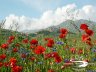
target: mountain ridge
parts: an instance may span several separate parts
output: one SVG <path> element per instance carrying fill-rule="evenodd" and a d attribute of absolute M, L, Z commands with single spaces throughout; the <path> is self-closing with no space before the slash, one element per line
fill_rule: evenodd
<path fill-rule="evenodd" d="M 56 35 L 57 34 L 58 36 L 59 30 L 60 28 L 64 28 L 68 29 L 69 33 L 74 34 L 78 32 L 81 32 L 80 28 L 80 24 L 84 23 L 88 25 L 89 27 L 90 28 L 95 31 L 96 31 L 95 27 L 96 29 L 96 22 L 91 21 L 87 20 L 80 19 L 82 20 L 71 21 L 73 20 L 68 20 L 63 22 L 58 25 L 54 26 L 51 26 L 45 29 L 38 30 L 37 32 L 31 33 L 29 34 L 38 34 L 51 35 Z"/>

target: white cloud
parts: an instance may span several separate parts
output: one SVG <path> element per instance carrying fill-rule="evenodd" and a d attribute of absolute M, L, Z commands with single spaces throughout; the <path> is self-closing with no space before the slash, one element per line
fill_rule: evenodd
<path fill-rule="evenodd" d="M 89 5 L 88 5 L 86 6 L 85 6 L 82 8 L 86 14 L 89 14 L 90 12 L 93 13 L 95 12 L 95 8 L 93 6 Z"/>
<path fill-rule="evenodd" d="M 96 16 L 96 10 L 94 6 L 90 5 L 86 5 L 79 9 L 76 8 L 78 7 L 74 4 L 70 4 L 65 6 L 64 6 L 60 8 L 58 8 L 55 10 L 49 10 L 43 13 L 41 17 L 39 18 L 31 18 L 23 16 L 17 16 L 13 14 L 10 14 L 10 15 L 6 17 L 5 28 L 8 29 L 10 28 L 10 25 L 14 27 L 13 28 L 12 30 L 15 30 L 15 24 L 13 23 L 18 23 L 19 28 L 18 31 L 31 30 L 41 29 L 46 28 L 50 26 L 57 25 L 64 21 L 68 20 L 69 19 L 77 20 L 78 19 L 85 19 L 89 20 L 89 18 L 93 21 L 95 21 L 96 19 L 95 14 Z M 74 18 L 76 19 L 73 19 Z"/>

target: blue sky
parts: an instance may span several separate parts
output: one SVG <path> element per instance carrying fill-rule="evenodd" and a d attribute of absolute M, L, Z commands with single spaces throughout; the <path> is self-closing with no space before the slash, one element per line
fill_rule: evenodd
<path fill-rule="evenodd" d="M 0 19 L 3 19 L 10 14 L 14 14 L 20 16 L 24 15 L 25 16 L 29 17 L 33 17 L 37 18 L 41 16 L 43 13 L 44 12 L 47 10 L 53 10 L 59 7 L 61 7 L 68 4 L 75 3 L 79 8 L 85 5 L 91 5 L 95 6 L 96 4 L 96 0 L 0 0 Z"/>

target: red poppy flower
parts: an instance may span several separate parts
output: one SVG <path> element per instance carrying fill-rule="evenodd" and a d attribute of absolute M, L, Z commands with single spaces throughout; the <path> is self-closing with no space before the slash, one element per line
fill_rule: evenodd
<path fill-rule="evenodd" d="M 38 41 L 36 39 L 32 39 L 30 42 L 30 44 L 36 45 L 37 43 L 38 45 Z"/>
<path fill-rule="evenodd" d="M 3 65 L 2 61 L 1 63 L 0 61 L 0 67 L 4 66 Z"/>
<path fill-rule="evenodd" d="M 11 66 L 10 65 L 9 62 L 4 62 L 4 66 L 7 67 Z"/>
<path fill-rule="evenodd" d="M 70 48 L 70 50 L 73 54 L 74 53 L 76 52 L 76 48 Z"/>
<path fill-rule="evenodd" d="M 43 40 L 47 41 L 51 38 L 46 38 Z"/>
<path fill-rule="evenodd" d="M 53 47 L 53 44 L 49 43 L 47 43 L 47 47 L 51 47 L 49 48 Z"/>
<path fill-rule="evenodd" d="M 37 46 L 34 50 L 35 53 L 38 54 L 43 54 L 43 52 L 47 49 L 42 46 Z"/>
<path fill-rule="evenodd" d="M 60 55 L 56 52 L 53 52 L 51 53 L 52 57 L 58 57 Z"/>
<path fill-rule="evenodd" d="M 59 36 L 59 38 L 65 38 L 66 36 L 66 34 L 62 34 L 62 32 Z"/>
<path fill-rule="evenodd" d="M 16 63 L 17 61 L 17 59 L 15 58 L 10 58 L 10 64 L 11 62 Z"/>
<path fill-rule="evenodd" d="M 50 39 L 48 39 L 47 47 L 53 47 L 54 43 L 54 41 L 51 37 Z"/>
<path fill-rule="evenodd" d="M 2 54 L 1 56 L 0 54 L 0 59 L 3 60 L 6 58 L 6 54 Z"/>
<path fill-rule="evenodd" d="M 18 52 L 18 49 L 17 48 L 13 48 L 13 52 Z"/>
<path fill-rule="evenodd" d="M 89 35 L 85 34 L 83 35 L 82 36 L 82 41 L 85 42 L 88 40 L 89 41 L 91 41 L 91 37 L 90 39 Z"/>
<path fill-rule="evenodd" d="M 83 50 L 81 49 L 79 49 L 78 54 L 83 54 Z"/>
<path fill-rule="evenodd" d="M 45 54 L 45 59 L 58 57 L 59 56 L 57 52 L 50 52 L 52 53 Z"/>
<path fill-rule="evenodd" d="M 10 44 L 14 41 L 11 40 L 7 40 L 8 44 Z"/>
<path fill-rule="evenodd" d="M 93 30 L 88 29 L 84 31 L 87 33 L 85 34 L 89 34 L 87 35 L 91 36 L 93 35 Z"/>
<path fill-rule="evenodd" d="M 37 58 L 33 57 L 28 58 L 32 61 L 37 60 L 35 59 Z"/>
<path fill-rule="evenodd" d="M 12 67 L 16 66 L 16 63 L 12 62 L 8 64 L 11 66 L 9 67 L 14 68 Z"/>
<path fill-rule="evenodd" d="M 62 59 L 60 56 L 56 56 L 55 58 L 55 62 L 58 63 L 59 63 L 63 60 Z"/>
<path fill-rule="evenodd" d="M 62 60 L 62 59 L 57 52 L 53 52 L 51 53 L 45 54 L 45 59 L 51 58 L 55 58 L 54 59 L 56 63 L 60 63 Z"/>
<path fill-rule="evenodd" d="M 28 43 L 28 39 L 23 39 L 22 42 L 24 43 Z"/>
<path fill-rule="evenodd" d="M 12 72 L 22 72 L 23 69 L 22 66 L 15 66 L 12 68 Z"/>
<path fill-rule="evenodd" d="M 15 38 L 15 36 L 9 36 L 9 40 L 14 40 Z"/>
<path fill-rule="evenodd" d="M 89 46 L 93 46 L 94 45 L 90 42 L 92 41 L 86 41 L 86 42 Z"/>
<path fill-rule="evenodd" d="M 21 45 L 18 43 L 14 45 L 17 47 L 19 47 Z"/>
<path fill-rule="evenodd" d="M 53 39 L 49 39 L 48 42 L 48 43 L 53 44 L 54 44 L 54 40 Z"/>
<path fill-rule="evenodd" d="M 80 29 L 85 30 L 89 29 L 88 28 L 88 25 L 86 24 L 81 24 L 80 27 Z"/>
<path fill-rule="evenodd" d="M 60 33 L 65 34 L 67 34 L 68 31 L 66 30 L 68 29 L 62 28 L 60 29 Z"/>
<path fill-rule="evenodd" d="M 46 54 L 45 54 L 44 58 L 47 59 L 52 57 L 52 54 L 50 53 Z"/>
<path fill-rule="evenodd" d="M 13 68 L 15 66 L 16 66 L 17 61 L 16 58 L 10 58 L 9 63 L 10 63 L 10 67 Z"/>
<path fill-rule="evenodd" d="M 6 49 L 8 48 L 8 44 L 3 44 L 2 43 L 1 48 Z"/>
<path fill-rule="evenodd" d="M 22 53 L 21 56 L 22 58 L 26 58 L 26 54 Z"/>
<path fill-rule="evenodd" d="M 15 38 L 14 36 L 9 36 L 9 38 L 7 42 L 10 44 L 12 43 Z"/>

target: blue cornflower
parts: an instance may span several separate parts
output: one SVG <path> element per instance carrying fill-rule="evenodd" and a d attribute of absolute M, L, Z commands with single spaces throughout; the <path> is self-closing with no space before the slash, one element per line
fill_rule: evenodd
<path fill-rule="evenodd" d="M 57 41 L 56 44 L 63 45 L 64 43 L 65 42 Z"/>

